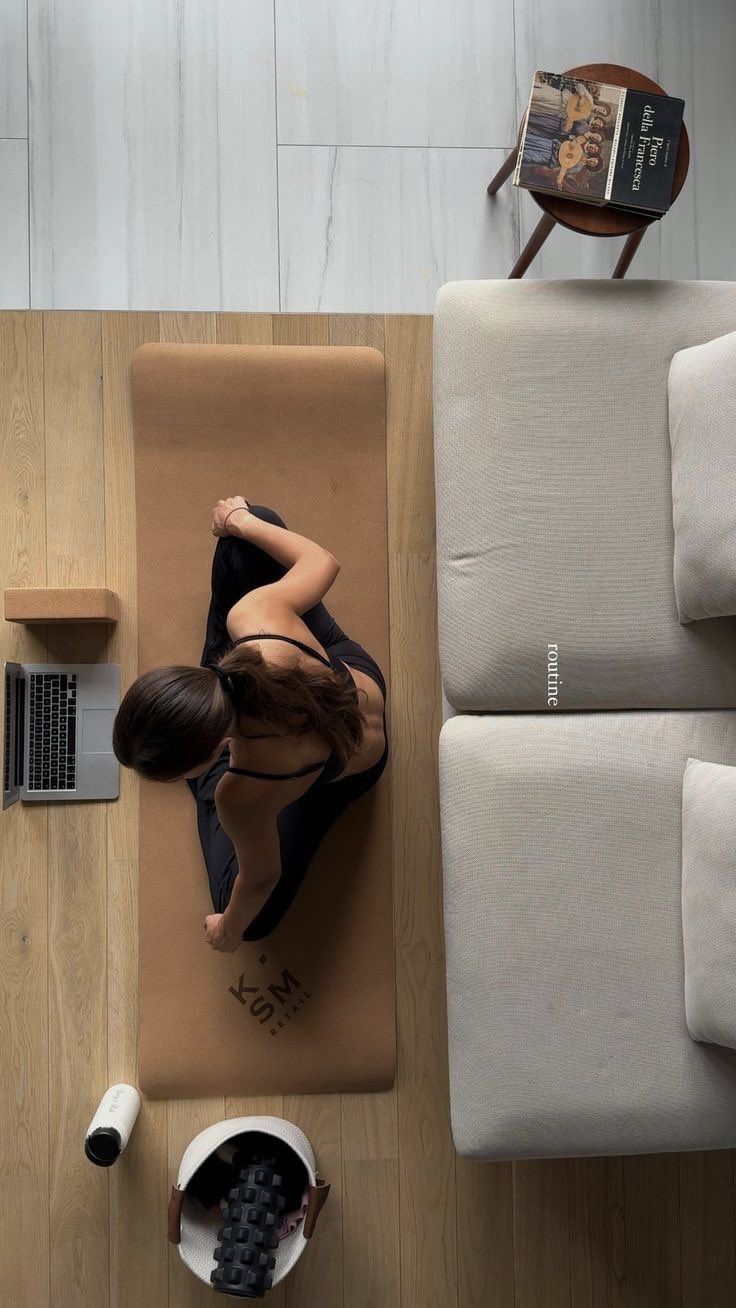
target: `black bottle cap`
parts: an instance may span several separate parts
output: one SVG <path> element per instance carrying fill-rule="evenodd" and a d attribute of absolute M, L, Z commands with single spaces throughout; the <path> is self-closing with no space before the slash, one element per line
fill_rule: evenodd
<path fill-rule="evenodd" d="M 122 1142 L 120 1134 L 114 1127 L 99 1127 L 85 1139 L 85 1155 L 93 1163 L 102 1167 L 110 1166 L 116 1161 L 122 1151 Z"/>

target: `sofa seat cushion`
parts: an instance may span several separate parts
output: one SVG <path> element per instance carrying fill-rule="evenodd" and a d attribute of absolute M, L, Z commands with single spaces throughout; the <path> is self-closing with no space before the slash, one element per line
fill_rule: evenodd
<path fill-rule="evenodd" d="M 440 737 L 440 779 L 452 1126 L 459 1153 L 489 1159 L 610 1154 L 733 1147 L 736 1143 L 736 1053 L 721 1047 L 694 1043 L 686 1026 L 681 898 L 681 807 L 683 775 L 688 756 L 736 766 L 736 712 L 456 716 L 445 722 Z"/>
<path fill-rule="evenodd" d="M 693 629 L 680 625 L 674 591 L 671 466 L 668 420 L 668 373 L 674 353 L 736 328 L 736 284 L 700 282 L 587 281 L 457 282 L 440 290 L 435 321 L 435 426 L 439 631 L 442 676 L 447 700 L 459 711 L 736 707 L 736 622 L 730 618 L 702 621 Z M 557 678 L 548 679 L 549 648 L 556 657 Z"/>

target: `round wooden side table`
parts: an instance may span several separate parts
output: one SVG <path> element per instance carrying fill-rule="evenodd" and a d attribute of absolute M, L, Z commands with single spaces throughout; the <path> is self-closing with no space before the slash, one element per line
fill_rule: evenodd
<path fill-rule="evenodd" d="M 659 219 L 642 215 L 567 199 L 543 192 L 531 190 L 531 195 L 544 213 L 510 273 L 509 278 L 521 278 L 555 226 L 559 223 L 571 230 L 596 237 L 628 236 L 612 274 L 614 278 L 624 278 L 648 226 Z M 566 70 L 564 75 L 662 95 L 668 94 L 656 82 L 635 70 L 619 65 L 599 63 L 579 66 Z M 688 135 L 683 122 L 678 148 L 673 183 L 672 198 L 673 202 L 681 190 L 688 172 L 690 151 Z M 522 119 L 517 145 L 488 186 L 488 194 L 494 196 L 513 171 L 516 165 L 524 123 Z"/>

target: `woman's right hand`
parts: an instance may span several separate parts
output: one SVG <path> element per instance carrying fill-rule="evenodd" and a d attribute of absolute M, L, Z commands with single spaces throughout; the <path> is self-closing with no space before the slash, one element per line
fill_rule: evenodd
<path fill-rule="evenodd" d="M 235 534 L 235 527 L 238 520 L 243 521 L 233 510 L 241 510 L 250 513 L 249 503 L 241 496 L 236 496 L 225 499 L 219 500 L 212 512 L 212 534 L 217 537 L 221 537 L 231 534 Z"/>

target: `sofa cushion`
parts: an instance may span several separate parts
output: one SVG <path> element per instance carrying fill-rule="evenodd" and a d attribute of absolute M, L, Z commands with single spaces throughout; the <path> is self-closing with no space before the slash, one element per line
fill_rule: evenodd
<path fill-rule="evenodd" d="M 435 448 L 440 655 L 445 694 L 457 711 L 736 707 L 736 622 L 729 617 L 684 628 L 679 622 L 673 583 L 672 500 L 667 385 L 670 362 L 677 351 L 721 335 L 736 328 L 736 286 L 726 283 L 591 281 L 455 282 L 439 292 L 435 325 Z M 557 678 L 548 676 L 549 652 L 554 653 Z"/>
<path fill-rule="evenodd" d="M 685 768 L 682 791 L 682 901 L 685 977 L 685 1003 L 688 1028 L 694 1039 L 736 1048 L 736 768 L 690 758 Z"/>
<path fill-rule="evenodd" d="M 458 1151 L 488 1159 L 721 1148 L 736 1146 L 736 1053 L 692 1041 L 685 1020 L 681 885 L 681 806 L 683 773 L 688 756 L 736 765 L 736 712 L 652 713 L 456 716 L 443 725 L 440 741 L 440 779 L 452 1126 Z"/>
<path fill-rule="evenodd" d="M 674 542 L 674 585 L 680 622 L 736 614 L 736 396 L 736 331 L 726 336 L 675 353 L 669 372 L 669 430 L 672 455 L 672 487 Z"/>

